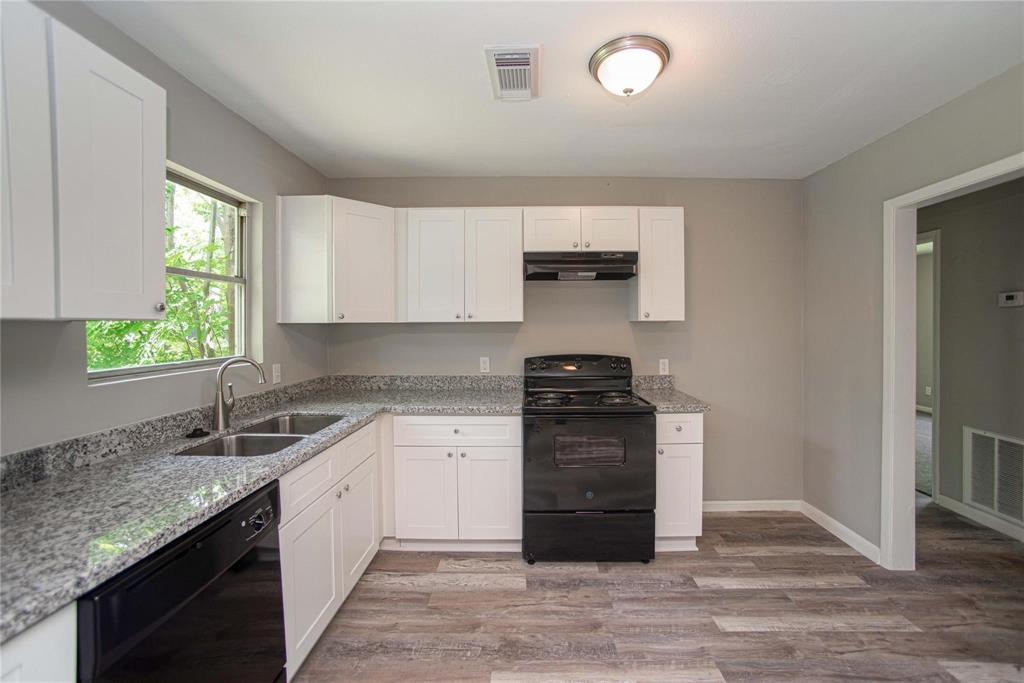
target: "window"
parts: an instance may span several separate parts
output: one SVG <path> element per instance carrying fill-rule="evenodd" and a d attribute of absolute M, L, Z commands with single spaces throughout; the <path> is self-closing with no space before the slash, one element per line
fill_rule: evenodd
<path fill-rule="evenodd" d="M 87 323 L 87 361 L 90 374 L 118 374 L 144 371 L 173 364 L 190 365 L 244 354 L 243 322 L 245 287 L 242 252 L 245 214 L 243 203 L 184 178 L 169 173 L 165 188 L 166 318 L 160 321 L 91 321 Z"/>

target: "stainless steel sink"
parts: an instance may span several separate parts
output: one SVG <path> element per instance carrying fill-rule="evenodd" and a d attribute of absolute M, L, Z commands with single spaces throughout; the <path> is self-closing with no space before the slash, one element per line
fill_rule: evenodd
<path fill-rule="evenodd" d="M 269 419 L 242 429 L 240 433 L 251 434 L 290 434 L 309 435 L 321 430 L 341 420 L 344 416 L 334 415 L 312 415 L 290 414 Z"/>
<path fill-rule="evenodd" d="M 181 451 L 177 455 L 190 456 L 215 456 L 248 457 L 268 455 L 279 451 L 302 440 L 303 436 L 279 434 L 264 434 L 240 433 L 227 436 Z"/>

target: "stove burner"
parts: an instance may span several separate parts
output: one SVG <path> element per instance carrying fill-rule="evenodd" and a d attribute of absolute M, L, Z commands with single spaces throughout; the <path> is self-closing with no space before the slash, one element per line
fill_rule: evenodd
<path fill-rule="evenodd" d="M 534 401 L 534 405 L 546 407 L 556 406 L 560 406 L 565 405 L 566 401 L 562 399 L 537 399 Z"/>
<path fill-rule="evenodd" d="M 632 405 L 636 402 L 635 398 L 630 394 L 622 392 L 605 392 L 598 397 L 597 401 L 598 405 L 609 406 Z"/>
<path fill-rule="evenodd" d="M 560 392 L 542 392 L 534 395 L 536 399 L 554 399 L 563 400 L 567 398 L 567 394 Z"/>
<path fill-rule="evenodd" d="M 569 396 L 561 392 L 541 392 L 533 396 L 533 405 L 545 407 L 550 407 L 563 406 L 569 402 Z"/>

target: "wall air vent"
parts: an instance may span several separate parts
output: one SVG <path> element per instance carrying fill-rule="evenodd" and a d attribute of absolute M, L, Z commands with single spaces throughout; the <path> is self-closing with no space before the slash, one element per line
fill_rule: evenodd
<path fill-rule="evenodd" d="M 1012 523 L 1024 526 L 1024 442 L 1012 437 L 963 426 L 963 452 L 964 460 L 964 496 L 967 503 Z"/>
<path fill-rule="evenodd" d="M 521 45 L 519 46 L 491 46 L 484 49 L 495 99 L 509 101 L 525 101 L 537 97 L 539 76 L 539 45 Z"/>

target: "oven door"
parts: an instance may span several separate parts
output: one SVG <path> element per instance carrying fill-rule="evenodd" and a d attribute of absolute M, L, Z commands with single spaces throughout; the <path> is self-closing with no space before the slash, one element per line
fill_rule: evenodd
<path fill-rule="evenodd" d="M 524 444 L 523 509 L 528 512 L 579 511 L 622 511 L 651 510 L 655 508 L 656 421 L 654 415 L 628 416 L 524 416 Z"/>

